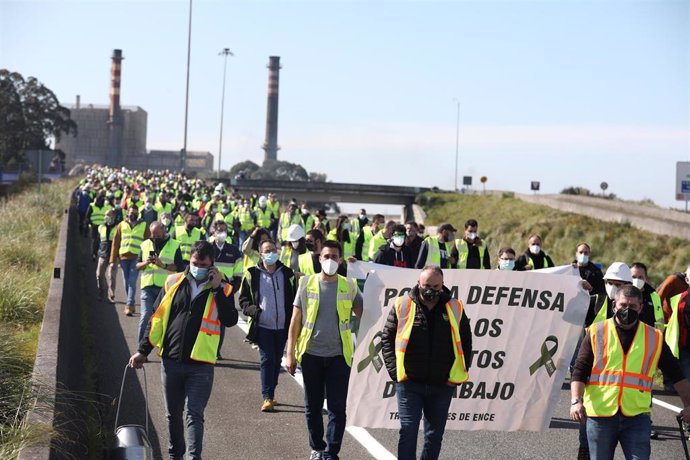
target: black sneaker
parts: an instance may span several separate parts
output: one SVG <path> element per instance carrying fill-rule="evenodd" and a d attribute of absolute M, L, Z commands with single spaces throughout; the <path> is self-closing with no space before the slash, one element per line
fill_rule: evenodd
<path fill-rule="evenodd" d="M 655 430 L 651 430 L 650 436 L 650 440 L 651 439 L 655 440 L 659 438 L 659 433 Z"/>

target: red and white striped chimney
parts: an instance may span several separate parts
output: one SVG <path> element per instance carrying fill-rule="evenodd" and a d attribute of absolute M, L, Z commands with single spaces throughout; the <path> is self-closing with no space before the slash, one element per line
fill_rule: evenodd
<path fill-rule="evenodd" d="M 109 114 L 111 123 L 116 122 L 121 109 L 120 102 L 121 71 L 122 50 L 118 49 L 113 50 L 111 72 L 110 104 Z"/>

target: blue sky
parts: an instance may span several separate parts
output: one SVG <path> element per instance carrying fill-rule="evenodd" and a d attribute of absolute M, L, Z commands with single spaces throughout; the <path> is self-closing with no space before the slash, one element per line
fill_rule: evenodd
<path fill-rule="evenodd" d="M 332 181 L 454 188 L 456 101 L 460 101 L 459 176 L 472 175 L 477 189 L 480 175 L 488 176 L 487 188 L 528 192 L 530 180 L 541 180 L 543 193 L 555 193 L 572 184 L 598 191 L 600 182 L 608 181 L 609 191 L 627 199 L 651 198 L 660 205 L 684 207 L 674 200 L 676 161 L 690 161 L 690 1 L 595 1 L 218 1 L 194 0 L 188 149 L 217 152 L 223 60 L 217 53 L 226 46 L 236 54 L 229 58 L 224 133 L 223 168 L 246 159 L 262 162 L 265 122 L 268 56 L 281 55 L 279 126 L 280 159 L 303 164 L 309 171 L 325 172 Z M 148 113 L 148 149 L 178 149 L 182 148 L 188 7 L 187 1 L 0 1 L 0 67 L 37 77 L 69 105 L 79 93 L 82 103 L 107 104 L 111 49 L 123 49 L 122 104 L 142 106 Z"/>

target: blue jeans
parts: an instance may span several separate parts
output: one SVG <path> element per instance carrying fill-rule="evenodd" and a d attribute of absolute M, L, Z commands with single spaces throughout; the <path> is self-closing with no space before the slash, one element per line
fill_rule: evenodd
<path fill-rule="evenodd" d="M 258 327 L 257 343 L 259 347 L 260 357 L 260 374 L 262 390 L 262 395 L 264 399 L 274 399 L 275 392 L 281 367 L 281 361 L 287 339 L 287 329 L 274 330 Z"/>
<path fill-rule="evenodd" d="M 421 459 L 426 460 L 438 459 L 440 451 L 450 403 L 456 387 L 443 384 L 425 384 L 406 381 L 401 383 L 397 383 L 396 390 L 400 423 L 401 427 L 399 432 L 398 455 L 398 460 L 415 459 L 417 450 L 417 438 L 422 411 L 424 415 L 424 444 Z"/>
<path fill-rule="evenodd" d="M 144 337 L 145 331 L 149 321 L 153 313 L 153 308 L 155 301 L 159 294 L 162 288 L 157 286 L 148 286 L 141 289 L 141 315 L 139 321 L 139 326 L 138 339 L 140 343 Z"/>
<path fill-rule="evenodd" d="M 324 458 L 337 460 L 340 451 L 346 423 L 346 406 L 350 369 L 343 356 L 329 357 L 320 357 L 304 353 L 301 360 L 301 367 L 304 380 L 305 402 L 305 413 L 309 437 L 309 443 L 312 450 L 324 451 Z M 328 423 L 326 433 L 326 443 L 323 439 L 324 431 L 322 412 L 326 393 L 328 405 Z"/>
<path fill-rule="evenodd" d="M 162 358 L 161 375 L 169 434 L 169 440 L 168 451 L 171 459 L 182 459 L 186 449 L 187 459 L 201 459 L 204 424 L 203 414 L 211 393 L 214 375 L 214 365 L 199 363 L 183 363 L 167 358 Z M 186 423 L 182 420 L 186 402 Z M 186 445 L 185 442 L 185 424 L 186 426 Z"/>
<path fill-rule="evenodd" d="M 623 416 L 620 412 L 611 417 L 588 417 L 587 422 L 587 434 L 589 446 L 590 458 L 597 460 L 606 460 L 613 459 L 616 446 L 620 442 L 626 460 L 642 460 L 649 459 L 651 450 L 650 442 L 651 426 L 651 420 L 649 414 L 642 414 L 631 417 Z"/>
<path fill-rule="evenodd" d="M 126 304 L 133 307 L 135 304 L 135 296 L 137 280 L 139 272 L 136 267 L 137 259 L 133 259 L 131 260 L 120 260 L 120 265 L 122 270 L 125 290 L 127 296 L 127 300 Z"/>

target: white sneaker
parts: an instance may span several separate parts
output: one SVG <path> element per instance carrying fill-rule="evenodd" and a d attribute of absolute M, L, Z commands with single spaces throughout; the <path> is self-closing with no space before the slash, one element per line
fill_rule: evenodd
<path fill-rule="evenodd" d="M 323 458 L 324 451 L 320 451 L 312 450 L 310 455 L 309 460 L 322 460 Z"/>

